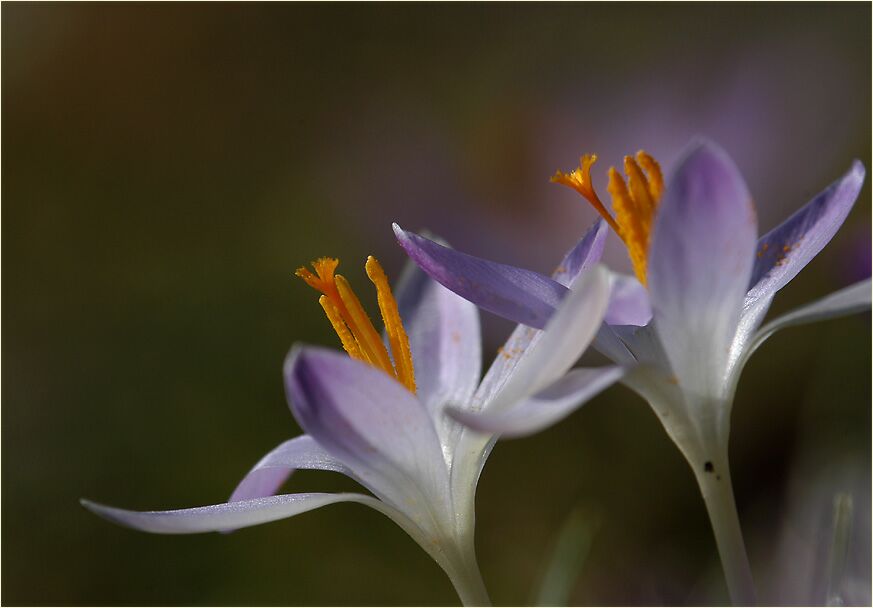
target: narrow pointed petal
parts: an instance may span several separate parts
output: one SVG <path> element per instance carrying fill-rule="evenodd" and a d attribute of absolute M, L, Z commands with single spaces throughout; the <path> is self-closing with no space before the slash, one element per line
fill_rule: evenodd
<path fill-rule="evenodd" d="M 488 410 L 498 411 L 538 392 L 566 373 L 588 347 L 598 330 L 608 305 L 610 289 L 608 271 L 601 266 L 596 266 L 578 277 L 561 306 L 546 327 L 526 349 L 491 402 L 485 405 Z"/>
<path fill-rule="evenodd" d="M 865 170 L 861 161 L 855 161 L 845 174 L 780 225 L 758 240 L 755 261 L 746 302 L 747 307 L 763 297 L 771 296 L 795 277 L 824 247 L 833 237 L 845 220 L 856 200 L 864 182 Z"/>
<path fill-rule="evenodd" d="M 551 279 L 568 288 L 581 273 L 591 268 L 600 261 L 603 253 L 608 232 L 608 226 L 604 220 L 600 219 L 592 224 L 575 246 L 566 254 L 559 265 L 552 274 Z"/>
<path fill-rule="evenodd" d="M 448 408 L 447 413 L 460 422 L 480 433 L 498 434 L 504 437 L 520 437 L 535 433 L 562 420 L 593 397 L 613 384 L 625 374 L 625 368 L 618 366 L 596 369 L 574 369 L 548 387 L 523 402 L 502 411 L 489 410 L 481 413 L 476 413 L 456 408 Z"/>
<path fill-rule="evenodd" d="M 531 327 L 521 324 L 512 333 L 507 341 L 499 350 L 477 391 L 471 405 L 474 411 L 490 400 L 503 385 L 533 342 L 543 333 Z M 552 275 L 553 280 L 567 287 L 573 284 L 581 273 L 592 268 L 600 259 L 602 255 L 608 230 L 606 223 L 602 220 L 598 220 L 586 232 L 580 240 L 564 257 Z"/>
<path fill-rule="evenodd" d="M 777 331 L 788 327 L 869 311 L 871 307 L 871 279 L 868 278 L 831 294 L 770 321 L 759 330 L 752 341 L 746 354 L 746 358 L 766 340 Z"/>
<path fill-rule="evenodd" d="M 234 502 L 274 495 L 285 481 L 295 469 L 308 469 L 327 470 L 349 474 L 350 470 L 343 464 L 320 447 L 311 436 L 303 435 L 284 442 L 264 456 L 247 474 L 235 489 L 228 502 Z"/>
<path fill-rule="evenodd" d="M 418 398 L 427 405 L 436 419 L 443 419 L 436 409 L 446 402 L 464 403 L 469 401 L 479 382 L 481 371 L 481 341 L 478 310 L 475 305 L 450 291 L 432 279 L 409 260 L 395 291 L 401 318 L 408 334 L 415 371 Z"/>
<path fill-rule="evenodd" d="M 566 293 L 566 287 L 542 274 L 478 258 L 450 249 L 414 233 L 405 231 L 395 224 L 394 229 L 398 241 L 412 260 L 434 279 L 455 293 L 488 311 L 516 322 L 539 328 L 544 327 Z"/>
<path fill-rule="evenodd" d="M 357 502 L 378 508 L 376 500 L 365 495 L 352 493 L 339 494 L 319 493 L 307 493 L 274 496 L 194 508 L 163 511 L 133 511 L 107 506 L 82 499 L 81 504 L 92 512 L 117 524 L 143 531 L 162 534 L 183 534 L 209 532 L 221 532 L 265 523 L 293 516 L 337 502 Z"/>
<path fill-rule="evenodd" d="M 429 509 L 448 508 L 448 475 L 437 433 L 426 407 L 398 382 L 382 371 L 334 351 L 313 347 L 294 347 L 286 360 L 285 373 L 287 393 L 292 410 L 301 427 L 327 451 L 351 469 L 357 478 L 379 497 L 416 518 L 428 518 Z"/>
<path fill-rule="evenodd" d="M 725 152 L 713 144 L 705 142 L 697 145 L 684 158 L 669 184 L 657 215 L 649 257 L 648 284 L 656 330 L 673 369 L 683 387 L 698 394 L 715 395 L 723 389 L 731 341 L 735 334 L 751 274 L 757 227 L 756 216 L 749 192 L 737 168 Z"/>

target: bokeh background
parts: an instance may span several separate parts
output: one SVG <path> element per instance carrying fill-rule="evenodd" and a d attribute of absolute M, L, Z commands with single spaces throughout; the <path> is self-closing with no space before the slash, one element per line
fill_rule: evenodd
<path fill-rule="evenodd" d="M 670 166 L 690 137 L 703 133 L 724 145 L 744 171 L 758 206 L 762 231 L 770 228 L 848 168 L 853 157 L 871 166 L 870 4 L 184 4 L 3 4 L 2 8 L 2 252 L 3 256 L 2 597 L 5 604 L 456 604 L 454 593 L 440 569 L 387 518 L 357 505 L 340 505 L 229 535 L 153 536 L 116 527 L 81 509 L 80 496 L 131 508 L 171 508 L 219 502 L 266 449 L 299 432 L 285 404 L 280 369 L 293 341 L 336 345 L 312 291 L 291 275 L 297 266 L 323 254 L 339 256 L 350 279 L 364 290 L 363 260 L 375 253 L 394 277 L 404 264 L 389 223 L 432 230 L 466 251 L 547 272 L 595 216 L 574 193 L 547 182 L 556 168 L 571 169 L 582 152 L 600 153 L 594 181 L 604 190 L 606 167 L 642 147 Z M 592 540 L 569 601 L 579 604 L 718 604 L 727 601 L 711 531 L 690 470 L 643 401 L 615 386 L 560 425 L 534 437 L 498 444 L 479 487 L 477 544 L 484 577 L 497 604 L 531 603 L 564 521 L 575 513 Z M 731 456 L 737 498 L 762 601 L 783 604 L 822 603 L 835 494 L 847 493 L 854 504 L 847 569 L 838 584 L 844 602 L 870 604 L 870 316 L 859 316 L 780 333 L 757 353 L 743 376 L 734 411 Z M 837 239 L 776 299 L 776 313 L 870 274 L 870 189 L 868 185 Z M 288 490 L 337 490 L 354 486 L 331 473 L 295 474 Z M 485 314 L 486 353 L 493 353 L 510 327 Z M 629 265 L 614 237 L 606 261 L 621 269 Z"/>

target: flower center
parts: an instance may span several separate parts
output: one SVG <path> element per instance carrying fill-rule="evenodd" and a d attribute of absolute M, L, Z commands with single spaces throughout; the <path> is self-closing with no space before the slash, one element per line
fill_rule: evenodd
<path fill-rule="evenodd" d="M 624 166 L 627 182 L 613 166 L 609 170 L 608 190 L 611 196 L 615 219 L 598 197 L 590 178 L 590 168 L 597 160 L 597 156 L 591 153 L 580 158 L 580 167 L 568 174 L 557 171 L 550 181 L 570 187 L 583 196 L 608 223 L 625 244 L 636 275 L 642 284 L 646 286 L 647 257 L 651 231 L 656 210 L 664 188 L 663 177 L 658 163 L 644 151 L 638 151 L 635 158 L 624 156 Z"/>
<path fill-rule="evenodd" d="M 408 338 L 400 317 L 397 304 L 383 270 L 377 259 L 369 255 L 365 267 L 367 274 L 376 287 L 378 304 L 391 349 L 391 356 L 347 280 L 341 275 L 334 275 L 340 260 L 332 258 L 321 258 L 311 262 L 315 275 L 305 267 L 297 269 L 296 274 L 312 287 L 323 294 L 318 300 L 347 353 L 353 358 L 363 361 L 390 374 L 414 394 L 416 390 L 413 363 Z"/>

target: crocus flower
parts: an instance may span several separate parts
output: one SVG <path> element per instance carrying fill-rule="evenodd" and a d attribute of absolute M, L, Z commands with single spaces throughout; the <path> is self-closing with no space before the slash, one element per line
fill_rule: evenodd
<path fill-rule="evenodd" d="M 375 285 L 386 334 L 384 338 L 374 328 L 347 280 L 334 272 L 339 261 L 325 257 L 313 263 L 315 274 L 302 267 L 297 274 L 323 294 L 319 301 L 349 356 L 323 348 L 296 345 L 285 360 L 284 375 L 288 400 L 294 416 L 306 434 L 284 442 L 264 456 L 244 478 L 227 503 L 182 510 L 135 512 L 82 501 L 87 508 L 117 523 L 154 533 L 190 533 L 229 530 L 285 518 L 336 502 L 349 501 L 365 504 L 388 516 L 404 530 L 445 570 L 465 605 L 489 603 L 474 554 L 474 499 L 478 478 L 495 438 L 471 431 L 443 414 L 449 406 L 472 412 L 546 410 L 558 417 L 573 403 L 586 400 L 619 378 L 624 371 L 620 366 L 566 373 L 595 335 L 609 300 L 609 284 L 606 270 L 593 264 L 601 253 L 605 231 L 599 231 L 573 249 L 553 279 L 568 296 L 542 331 L 523 326 L 517 329 L 480 384 L 481 350 L 477 307 L 438 284 L 410 263 L 398 287 L 396 301 L 380 264 L 370 256 L 366 272 Z M 344 473 L 373 493 L 310 493 L 275 495 L 294 469 L 319 469 Z M 548 423 L 540 416 L 532 425 Z"/>
<path fill-rule="evenodd" d="M 627 183 L 613 167 L 608 178 L 615 216 L 602 203 L 591 183 L 590 169 L 597 157 L 584 156 L 578 169 L 569 174 L 559 172 L 552 180 L 571 187 L 586 198 L 625 243 L 637 277 L 613 275 L 612 298 L 594 346 L 617 363 L 634 369 L 622 381 L 648 401 L 695 472 L 710 516 L 733 601 L 751 605 L 755 595 L 731 488 L 727 455 L 730 414 L 738 376 L 753 351 L 775 331 L 789 326 L 864 310 L 870 307 L 870 280 L 863 281 L 762 325 L 762 321 L 777 291 L 787 284 L 829 242 L 850 212 L 866 175 L 862 164 L 856 160 L 845 174 L 779 226 L 758 239 L 755 208 L 742 176 L 724 150 L 703 140 L 690 146 L 666 187 L 658 164 L 643 151 L 624 160 Z M 412 259 L 443 285 L 493 313 L 538 328 L 548 322 L 566 292 L 541 274 L 466 256 L 395 226 L 396 237 Z M 504 421 L 495 417 L 466 412 L 459 418 L 478 431 L 500 432 Z"/>

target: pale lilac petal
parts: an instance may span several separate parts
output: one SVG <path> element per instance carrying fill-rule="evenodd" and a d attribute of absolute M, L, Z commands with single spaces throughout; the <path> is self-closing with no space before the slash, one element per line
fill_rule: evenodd
<path fill-rule="evenodd" d="M 485 405 L 486 409 L 497 411 L 510 406 L 540 391 L 565 374 L 588 347 L 601 325 L 609 300 L 609 278 L 607 269 L 598 265 L 578 277 L 561 306 L 545 328 L 519 357 L 519 361 L 510 372 L 505 382 L 491 401 Z"/>
<path fill-rule="evenodd" d="M 734 336 L 751 274 L 757 226 L 755 212 L 750 195 L 738 170 L 726 153 L 712 143 L 705 142 L 696 145 L 686 156 L 669 182 L 656 218 L 649 258 L 648 284 L 656 330 L 673 369 L 683 388 L 700 394 L 713 395 L 722 390 L 731 341 Z"/>
<path fill-rule="evenodd" d="M 470 409 L 476 411 L 492 400 L 494 396 L 504 385 L 525 355 L 542 336 L 543 331 L 519 323 L 515 328 L 506 342 L 498 350 L 495 358 L 478 388 L 474 396 Z"/>
<path fill-rule="evenodd" d="M 645 287 L 635 277 L 614 273 L 611 276 L 611 291 L 609 307 L 603 321 L 610 325 L 625 325 L 644 326 L 652 319 L 652 311 L 648 293 Z"/>
<path fill-rule="evenodd" d="M 395 291 L 399 309 L 409 340 L 415 370 L 417 397 L 430 408 L 435 420 L 442 419 L 441 412 L 434 411 L 447 402 L 464 403 L 469 401 L 479 382 L 481 373 L 481 341 L 478 310 L 474 304 L 453 293 L 432 279 L 410 260 L 405 268 Z"/>
<path fill-rule="evenodd" d="M 795 277 L 801 269 L 811 261 L 833 237 L 845 220 L 857 198 L 865 179 L 865 170 L 861 161 L 855 161 L 847 173 L 814 198 L 779 226 L 758 240 L 755 261 L 747 298 L 747 306 L 763 297 L 771 296 Z"/>
<path fill-rule="evenodd" d="M 350 470 L 342 463 L 328 453 L 310 436 L 303 435 L 284 442 L 264 456 L 247 474 L 235 489 L 228 502 L 234 502 L 274 495 L 289 476 L 296 469 L 308 469 L 327 470 L 349 474 Z"/>
<path fill-rule="evenodd" d="M 473 400 L 471 409 L 478 410 L 485 402 L 489 401 L 503 385 L 521 360 L 523 355 L 542 332 L 522 324 L 513 331 L 506 343 L 502 346 L 479 387 Z M 580 240 L 564 257 L 552 275 L 552 279 L 564 286 L 569 286 L 578 278 L 581 273 L 593 267 L 601 258 L 603 251 L 608 228 L 604 220 L 598 220 L 586 232 Z"/>
<path fill-rule="evenodd" d="M 871 279 L 868 278 L 792 311 L 773 320 L 764 325 L 757 333 L 753 339 L 747 351 L 746 358 L 775 332 L 788 327 L 869 311 L 871 307 Z"/>
<path fill-rule="evenodd" d="M 423 510 L 447 508 L 448 475 L 437 433 L 426 407 L 411 393 L 388 374 L 338 352 L 314 347 L 294 347 L 286 360 L 284 371 L 289 402 L 300 426 L 327 451 L 340 460 L 376 495 L 399 509 L 410 512 L 409 508 Z"/>
<path fill-rule="evenodd" d="M 593 348 L 615 362 L 624 365 L 628 365 L 637 361 L 636 357 L 610 325 L 603 323 L 599 329 L 592 344 Z"/>
<path fill-rule="evenodd" d="M 566 287 L 542 274 L 478 258 L 450 249 L 414 233 L 405 231 L 395 224 L 394 229 L 398 241 L 412 260 L 434 279 L 452 291 L 482 308 L 500 316 L 534 327 L 542 328 L 554 312 L 566 292 Z"/>
<path fill-rule="evenodd" d="M 550 278 L 568 288 L 582 272 L 591 268 L 600 261 L 603 253 L 608 232 L 608 226 L 604 220 L 600 219 L 593 223 L 576 245 L 566 254 L 559 265 L 554 271 Z"/>
<path fill-rule="evenodd" d="M 520 437 L 535 433 L 565 418 L 593 397 L 613 384 L 625 374 L 625 368 L 618 366 L 595 369 L 574 369 L 553 384 L 523 402 L 501 411 L 488 410 L 480 413 L 476 413 L 456 408 L 450 408 L 446 411 L 455 419 L 476 431 L 481 433 L 498 434 L 504 437 Z"/>
<path fill-rule="evenodd" d="M 360 494 L 350 493 L 340 494 L 318 493 L 306 493 L 274 496 L 194 508 L 163 511 L 133 511 L 106 506 L 83 499 L 80 503 L 91 511 L 115 523 L 143 531 L 162 534 L 186 534 L 218 531 L 222 532 L 269 522 L 293 516 L 337 502 L 357 502 L 378 508 L 376 499 Z"/>

